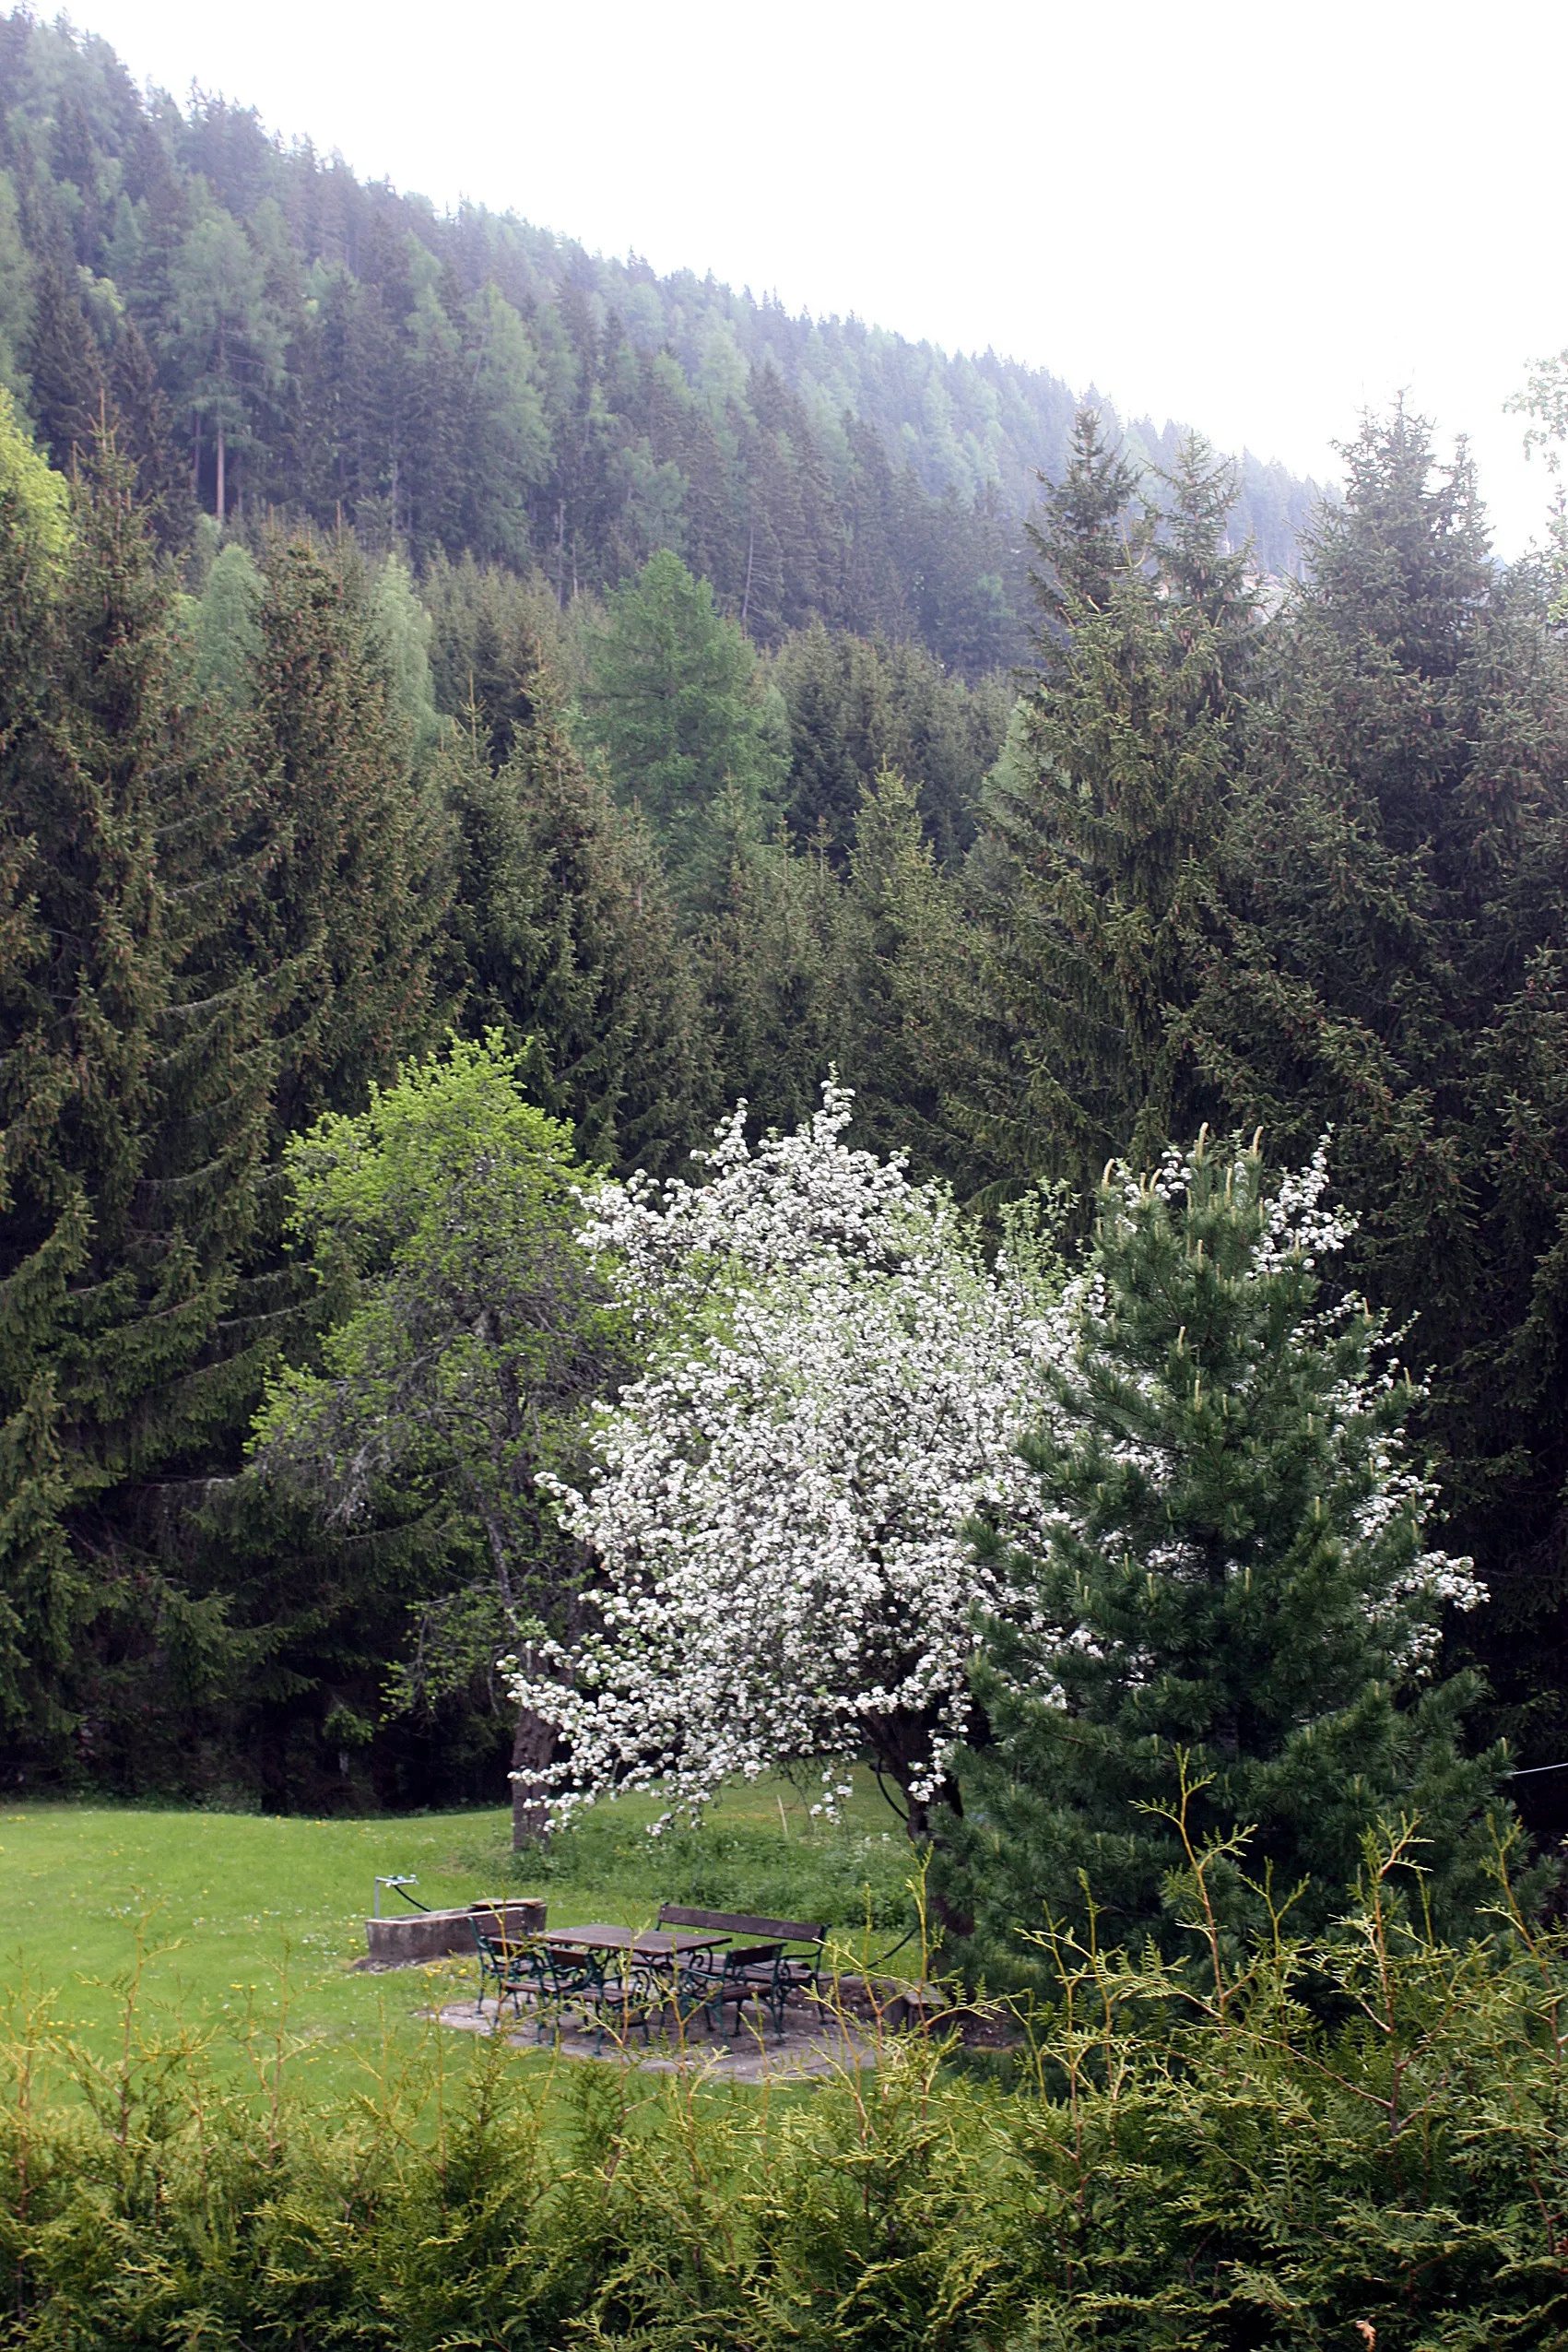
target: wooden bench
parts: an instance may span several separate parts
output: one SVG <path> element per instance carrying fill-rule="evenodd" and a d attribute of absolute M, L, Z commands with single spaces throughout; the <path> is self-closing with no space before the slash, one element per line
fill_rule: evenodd
<path fill-rule="evenodd" d="M 664 1904 L 659 1913 L 659 1928 L 707 1930 L 752 1940 L 733 1944 L 722 1954 L 723 1970 L 713 1972 L 713 1997 L 719 2009 L 722 2027 L 725 2004 L 734 2003 L 737 2033 L 746 2002 L 756 2001 L 772 2018 L 777 2038 L 783 2039 L 784 2008 L 793 1995 L 819 2001 L 819 1978 L 826 1925 Z M 787 1950 L 791 1946 L 808 1946 L 806 1952 Z"/>

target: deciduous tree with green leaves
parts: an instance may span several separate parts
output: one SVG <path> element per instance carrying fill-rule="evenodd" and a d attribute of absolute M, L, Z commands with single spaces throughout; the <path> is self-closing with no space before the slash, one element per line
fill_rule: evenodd
<path fill-rule="evenodd" d="M 760 839 L 782 789 L 786 762 L 783 702 L 758 679 L 754 653 L 739 627 L 718 613 L 709 582 L 695 579 L 667 549 L 653 555 L 637 577 L 609 597 L 607 622 L 593 643 L 586 705 L 588 726 L 623 797 L 639 801 L 665 848 L 673 878 L 687 904 L 710 906 L 721 901 L 729 876 L 726 837 L 737 825 Z"/>
<path fill-rule="evenodd" d="M 579 1240 L 590 1173 L 573 1156 L 571 1131 L 525 1100 L 516 1062 L 494 1034 L 480 1044 L 454 1039 L 443 1056 L 407 1064 L 362 1114 L 324 1117 L 288 1147 L 292 1235 L 310 1258 L 329 1324 L 318 1368 L 290 1368 L 277 1376 L 256 1425 L 257 1472 L 313 1495 L 335 1524 L 370 1523 L 391 1498 L 467 1522 L 480 1554 L 471 1583 L 425 1610 L 423 1645 L 463 1680 L 492 1665 L 500 1649 L 526 1645 L 546 1616 L 560 1631 L 572 1557 L 536 1487 L 540 1470 L 570 1467 L 582 1412 L 629 1365 L 628 1330 Z M 519 1727 L 514 1766 L 526 1771 L 548 1761 L 548 1729 L 530 1716 Z M 532 1799 L 519 1782 L 522 1826 Z"/>

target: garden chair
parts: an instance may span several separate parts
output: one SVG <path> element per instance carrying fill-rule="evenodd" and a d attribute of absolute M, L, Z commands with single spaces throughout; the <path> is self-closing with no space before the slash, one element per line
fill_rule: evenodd
<path fill-rule="evenodd" d="M 574 2010 L 584 2018 L 597 2008 L 605 1990 L 602 1968 L 589 1956 L 565 1954 L 541 1943 L 531 1942 L 520 1948 L 518 1956 L 523 1978 L 528 1988 L 535 2016 L 536 2040 L 544 2040 L 547 2025 L 551 2025 L 558 2039 L 564 2017 Z"/>
<path fill-rule="evenodd" d="M 716 2007 L 722 2027 L 723 1968 L 714 1966 L 715 1954 L 704 1953 L 674 1956 L 671 1960 L 660 1963 L 652 1980 L 660 2010 L 668 2015 L 681 2036 L 700 2020 L 711 2033 Z"/>
<path fill-rule="evenodd" d="M 645 2048 L 649 2041 L 651 2020 L 659 2012 L 665 1997 L 665 1985 L 645 1965 L 629 1958 L 619 1972 L 612 1975 L 604 1964 L 591 1972 L 595 1980 L 584 1993 L 582 2005 L 595 2017 L 595 2056 L 600 2054 L 607 2031 L 613 2033 L 617 2041 L 624 2044 L 634 2031 L 641 2031 Z"/>
<path fill-rule="evenodd" d="M 792 1997 L 821 2001 L 819 1986 L 825 1925 L 665 1905 L 658 1915 L 660 1927 L 725 1930 L 735 1935 L 766 1940 L 731 1945 L 723 1955 L 723 1967 L 711 1997 L 718 2006 L 722 2028 L 724 2006 L 734 2003 L 736 2035 L 747 2003 L 757 2003 L 772 2021 L 776 2039 L 784 2039 L 785 2009 Z M 808 1947 L 792 1953 L 789 1945 Z"/>
<path fill-rule="evenodd" d="M 526 1947 L 515 1946 L 482 1929 L 477 1917 L 471 1921 L 478 1959 L 479 1987 L 475 2014 L 481 2012 L 488 1984 L 495 1985 L 498 2020 L 506 1998 L 512 1999 L 515 2015 L 520 2015 L 520 1994 L 529 1977 L 525 1965 Z"/>

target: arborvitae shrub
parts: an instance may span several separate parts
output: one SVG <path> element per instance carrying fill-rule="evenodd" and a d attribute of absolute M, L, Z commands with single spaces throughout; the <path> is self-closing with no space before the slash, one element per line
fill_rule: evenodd
<path fill-rule="evenodd" d="M 1375 2342 L 1376 2352 L 1560 2345 L 1568 2327 L 1568 2137 L 1562 2036 L 1568 2018 L 1568 1946 L 1533 1934 L 1502 1888 L 1491 1935 L 1445 1946 L 1421 1925 L 1419 1832 L 1374 1836 L 1350 1915 L 1312 1945 L 1270 1940 L 1232 1962 L 1205 1925 L 1217 1850 L 1196 1851 L 1180 1893 L 1200 1964 L 1191 1975 L 1060 1942 L 1055 2006 L 1021 2016 L 1021 2086 L 998 2094 L 953 2074 L 937 2040 L 875 2037 L 874 2064 L 785 2096 L 485 2049 L 463 2074 L 428 2049 L 422 2076 L 396 2058 L 380 2092 L 332 2114 L 312 2109 L 273 2066 L 270 2031 L 256 2034 L 259 2093 L 226 2088 L 194 2045 L 129 2032 L 124 2062 L 72 2059 L 42 2016 L 12 2019 L 0 2112 L 0 2340 L 39 2352 L 133 2352 L 195 2341 L 428 2352 L 467 2342 L 526 2352 L 871 2347 L 1192 2352 Z"/>

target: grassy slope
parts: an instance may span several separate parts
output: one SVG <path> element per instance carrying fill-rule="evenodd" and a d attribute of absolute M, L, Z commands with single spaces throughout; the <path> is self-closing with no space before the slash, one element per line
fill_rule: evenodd
<path fill-rule="evenodd" d="M 124 2033 L 124 1985 L 144 1943 L 136 2029 L 159 2036 L 183 2027 L 206 2039 L 218 2069 L 246 2071 L 246 2050 L 270 2057 L 287 1967 L 287 2032 L 303 2045 L 290 2071 L 312 2097 L 334 2101 L 416 2060 L 427 2031 L 416 2015 L 448 1982 L 452 1997 L 474 1978 L 468 1963 L 381 1975 L 354 1973 L 376 1873 L 417 1873 L 419 1897 L 432 1909 L 505 1890 L 543 1893 L 552 1925 L 598 1919 L 645 1924 L 665 1898 L 825 1919 L 874 1956 L 903 1932 L 911 1858 L 899 1830 L 861 1773 L 842 1829 L 811 1827 L 796 1791 L 773 1781 L 726 1792 L 701 1828 L 651 1844 L 644 1832 L 657 1807 L 636 1798 L 601 1808 L 561 1843 L 541 1873 L 513 1862 L 503 1813 L 321 1820 L 38 1803 L 0 1813 L 0 1981 L 14 2013 L 45 1996 L 61 2030 L 106 2061 Z M 472 2062 L 467 2037 L 457 2037 L 453 2064 Z"/>

